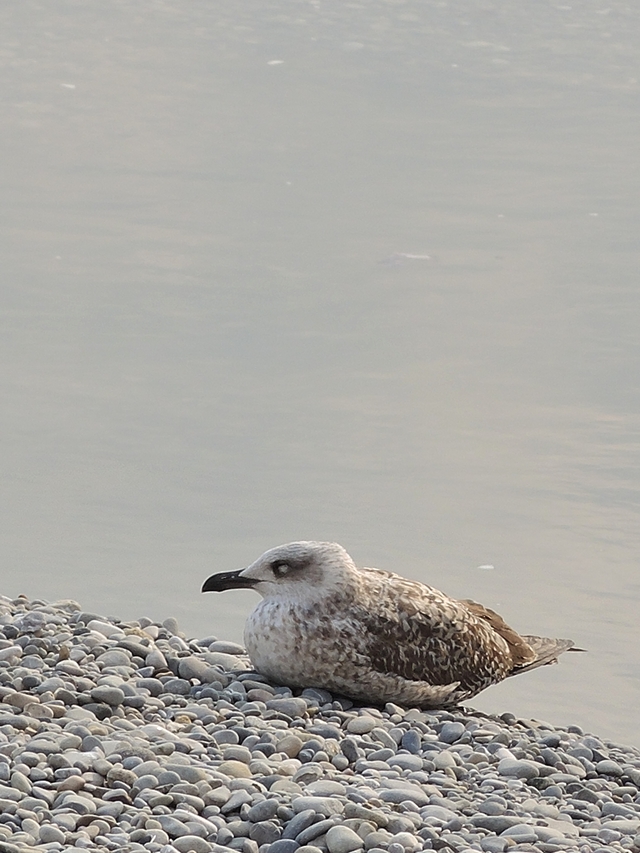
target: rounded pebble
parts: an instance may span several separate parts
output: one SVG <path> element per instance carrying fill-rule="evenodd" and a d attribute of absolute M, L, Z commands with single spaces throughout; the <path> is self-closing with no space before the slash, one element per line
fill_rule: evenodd
<path fill-rule="evenodd" d="M 190 835 L 186 834 L 172 840 L 171 845 L 181 853 L 211 853 L 213 847 L 208 841 L 196 835 Z"/>
<path fill-rule="evenodd" d="M 346 826 L 337 825 L 330 828 L 326 834 L 326 842 L 329 853 L 352 853 L 352 851 L 359 850 L 364 846 L 364 839 L 359 836 L 355 831 Z"/>

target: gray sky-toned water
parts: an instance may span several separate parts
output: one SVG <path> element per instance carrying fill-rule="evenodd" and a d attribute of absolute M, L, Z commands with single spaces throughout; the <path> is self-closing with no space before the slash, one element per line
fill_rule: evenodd
<path fill-rule="evenodd" d="M 363 564 L 386 568 L 489 605 L 522 632 L 571 637 L 590 651 L 493 688 L 474 701 L 474 707 L 577 725 L 618 741 L 640 743 L 639 545 L 640 409 L 639 159 L 640 9 L 625 3 L 395 2 L 113 2 L 15 0 L 0 9 L 2 76 L 0 302 L 0 433 L 2 440 L 0 559 L 3 594 L 78 599 L 86 609 L 127 618 L 177 616 L 185 633 L 241 640 L 243 619 L 256 601 L 251 593 L 201 596 L 200 584 L 210 573 L 244 566 L 273 544 L 303 538 L 338 540 Z"/>

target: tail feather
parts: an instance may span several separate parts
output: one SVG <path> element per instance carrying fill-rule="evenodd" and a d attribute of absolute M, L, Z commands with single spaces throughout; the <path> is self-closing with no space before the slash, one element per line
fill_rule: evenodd
<path fill-rule="evenodd" d="M 522 635 L 522 639 L 530 646 L 536 656 L 534 660 L 523 665 L 516 666 L 510 674 L 511 675 L 519 674 L 542 666 L 556 663 L 559 655 L 567 651 L 586 651 L 583 649 L 576 648 L 573 640 Z"/>

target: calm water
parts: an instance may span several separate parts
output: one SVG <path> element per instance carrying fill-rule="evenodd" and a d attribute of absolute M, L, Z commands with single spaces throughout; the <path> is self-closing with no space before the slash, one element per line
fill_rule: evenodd
<path fill-rule="evenodd" d="M 252 593 L 200 596 L 201 581 L 212 572 L 244 566 L 268 547 L 298 538 L 338 539 L 360 563 L 388 568 L 494 607 L 521 631 L 571 637 L 590 652 L 498 686 L 475 700 L 475 707 L 581 726 L 615 740 L 640 744 L 639 570 L 640 408 L 639 162 L 640 9 L 625 2 L 538 3 L 483 2 L 290 2 L 129 0 L 45 3 L 11 0 L 0 9 L 2 218 L 0 343 L 1 529 L 2 593 L 52 599 L 74 596 L 87 608 L 128 618 L 177 616 L 187 634 L 241 639 L 243 619 L 256 601 Z"/>

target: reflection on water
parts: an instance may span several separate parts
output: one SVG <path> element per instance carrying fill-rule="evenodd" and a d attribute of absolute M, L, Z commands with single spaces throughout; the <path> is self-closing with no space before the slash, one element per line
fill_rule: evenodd
<path fill-rule="evenodd" d="M 638 743 L 638 628 L 639 352 L 637 111 L 639 10 L 619 3 L 559 4 L 376 2 L 366 4 L 279 2 L 60 4 L 49 8 L 28 1 L 3 8 L 4 136 L 0 429 L 4 443 L 1 540 L 5 593 L 78 598 L 86 607 L 127 617 L 177 615 L 188 633 L 239 638 L 253 595 L 199 596 L 201 581 L 213 571 L 240 567 L 271 546 L 296 538 L 338 539 L 360 563 L 387 568 L 492 606 L 521 631 L 571 637 L 590 652 L 502 684 L 474 700 L 475 707 L 580 725 L 617 740 Z"/>

